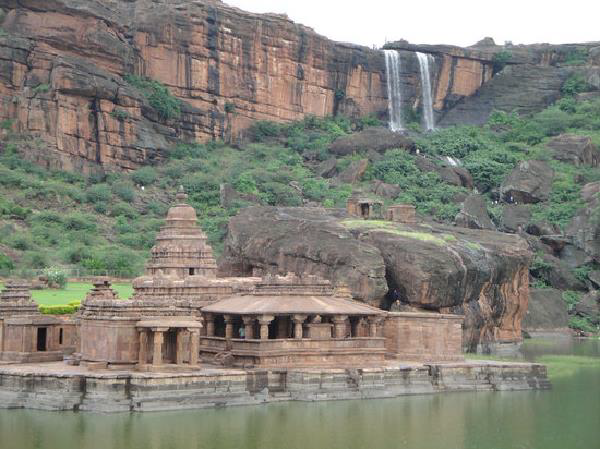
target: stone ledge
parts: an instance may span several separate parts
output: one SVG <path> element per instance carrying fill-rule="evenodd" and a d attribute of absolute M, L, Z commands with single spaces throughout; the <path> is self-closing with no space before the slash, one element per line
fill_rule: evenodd
<path fill-rule="evenodd" d="M 287 401 L 313 401 L 396 397 L 406 395 L 439 393 L 449 391 L 491 391 L 545 389 L 550 388 L 545 365 L 516 362 L 469 361 L 459 363 L 413 364 L 387 362 L 385 366 L 344 369 L 337 368 L 273 369 L 234 370 L 203 366 L 199 371 L 186 373 L 128 372 L 91 372 L 82 367 L 74 367 L 59 363 L 49 363 L 34 365 L 13 364 L 0 366 L 0 408 L 20 408 L 50 410 L 95 411 L 105 412 L 178 410 Z"/>

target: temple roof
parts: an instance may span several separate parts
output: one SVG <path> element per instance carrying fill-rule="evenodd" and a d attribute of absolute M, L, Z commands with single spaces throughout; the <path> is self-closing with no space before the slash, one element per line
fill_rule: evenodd
<path fill-rule="evenodd" d="M 263 278 L 262 282 L 258 283 L 255 291 L 249 294 L 237 295 L 224 299 L 203 308 L 202 312 L 210 313 L 240 315 L 251 315 L 272 314 L 276 315 L 289 314 L 334 315 L 372 315 L 383 314 L 382 310 L 351 299 L 346 289 L 334 290 L 330 282 L 315 276 L 309 276 L 302 278 L 291 274 L 285 277 L 277 276 L 270 276 Z"/>

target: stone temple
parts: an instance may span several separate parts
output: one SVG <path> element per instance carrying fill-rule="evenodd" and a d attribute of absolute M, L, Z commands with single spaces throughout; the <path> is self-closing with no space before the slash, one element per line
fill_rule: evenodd
<path fill-rule="evenodd" d="M 79 316 L 80 330 L 80 363 L 92 369 L 134 369 L 142 371 L 194 370 L 200 362 L 245 367 L 310 366 L 355 366 L 383 364 L 386 358 L 402 357 L 462 360 L 460 316 L 389 313 L 354 300 L 343 285 L 334 286 L 327 280 L 313 276 L 284 273 L 278 276 L 235 278 L 217 277 L 217 264 L 204 233 L 198 226 L 196 212 L 186 201 L 187 195 L 180 190 L 176 203 L 168 212 L 165 224 L 158 234 L 144 276 L 133 280 L 134 294 L 130 300 L 119 299 L 107 281 L 98 281 L 83 303 Z M 410 352 L 400 340 L 412 343 Z"/>
<path fill-rule="evenodd" d="M 0 407 L 58 410 L 113 411 L 167 410 L 290 400 L 313 400 L 375 398 L 446 391 L 548 388 L 545 366 L 525 363 L 465 362 L 462 352 L 462 316 L 433 313 L 388 312 L 353 299 L 346 285 L 332 285 L 331 281 L 302 273 L 282 273 L 260 277 L 219 277 L 216 260 L 184 192 L 179 192 L 153 247 L 145 275 L 133 280 L 134 294 L 130 300 L 118 298 L 108 279 L 97 279 L 75 318 L 43 316 L 31 298 L 28 284 L 10 280 L 0 298 Z M 375 216 L 368 201 L 357 197 L 355 211 L 357 218 L 370 219 Z M 403 206 L 387 214 L 390 220 L 412 220 L 415 212 Z"/>

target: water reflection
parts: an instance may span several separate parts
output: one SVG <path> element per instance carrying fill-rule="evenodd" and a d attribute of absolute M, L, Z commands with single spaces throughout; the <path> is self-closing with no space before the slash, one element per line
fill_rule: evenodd
<path fill-rule="evenodd" d="M 321 403 L 287 403 L 223 409 L 165 413 L 119 414 L 50 413 L 18 410 L 0 412 L 0 449 L 112 449 L 180 449 L 184 448 L 255 449 L 351 449 L 436 448 L 537 449 L 594 448 L 600 439 L 600 369 L 578 370 L 575 375 L 555 380 L 553 391 L 533 392 L 459 393 L 430 396 L 418 396 L 384 400 L 348 401 Z M 546 353 L 574 353 L 580 355 L 598 355 L 598 342 L 559 342 L 555 349 L 542 341 L 527 342 L 524 352 L 527 358 Z"/>

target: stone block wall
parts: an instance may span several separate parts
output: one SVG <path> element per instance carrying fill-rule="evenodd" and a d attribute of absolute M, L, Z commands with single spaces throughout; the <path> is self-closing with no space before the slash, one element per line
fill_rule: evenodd
<path fill-rule="evenodd" d="M 397 313 L 389 313 L 384 324 L 384 334 L 386 341 L 386 348 L 387 356 L 399 360 L 429 362 L 456 361 L 464 360 L 462 349 L 462 330 L 463 316 L 446 314 L 430 313 L 417 313 L 399 312 Z"/>

